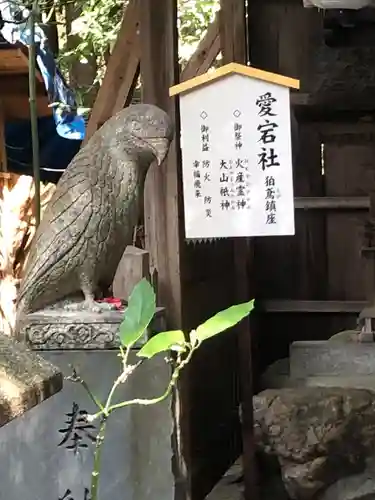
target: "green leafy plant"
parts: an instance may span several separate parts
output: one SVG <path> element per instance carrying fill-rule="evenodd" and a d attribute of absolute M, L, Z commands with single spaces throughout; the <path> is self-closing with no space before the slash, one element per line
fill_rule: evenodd
<path fill-rule="evenodd" d="M 132 365 L 129 361 L 129 354 L 136 344 L 146 333 L 156 311 L 156 300 L 154 290 L 147 280 L 143 279 L 134 288 L 129 299 L 119 331 L 119 354 L 122 366 L 121 372 L 112 385 L 105 402 L 100 401 L 82 379 L 76 373 L 74 380 L 80 382 L 87 392 L 97 409 L 97 413 L 86 416 L 87 423 L 91 424 L 97 420 L 101 421 L 95 443 L 94 466 L 91 479 L 91 500 L 98 500 L 98 490 L 100 474 L 100 461 L 102 446 L 104 441 L 107 422 L 112 413 L 116 410 L 133 405 L 154 405 L 166 399 L 171 393 L 178 379 L 180 372 L 189 362 L 193 355 L 202 344 L 220 333 L 234 326 L 251 313 L 254 305 L 254 300 L 233 306 L 216 314 L 186 335 L 180 330 L 174 330 L 158 333 L 147 340 L 136 354 L 138 361 Z M 113 404 L 112 400 L 117 388 L 122 384 L 126 383 L 130 377 L 141 363 L 163 352 L 171 352 L 175 353 L 170 381 L 163 394 L 151 399 L 145 399 L 137 398 Z"/>

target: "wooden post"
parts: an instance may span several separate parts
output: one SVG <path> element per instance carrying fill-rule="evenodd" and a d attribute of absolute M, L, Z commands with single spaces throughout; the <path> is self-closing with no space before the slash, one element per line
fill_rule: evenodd
<path fill-rule="evenodd" d="M 366 298 L 370 306 L 375 307 L 375 192 L 370 192 L 370 206 L 368 219 L 365 223 L 364 238 L 364 242 L 361 253 L 365 259 L 366 265 Z"/>
<path fill-rule="evenodd" d="M 0 101 L 0 172 L 8 173 L 7 156 L 6 150 L 5 133 L 5 117 L 3 105 L 2 101 Z"/>
<path fill-rule="evenodd" d="M 240 369 L 240 382 L 241 418 L 243 441 L 243 461 L 245 492 L 245 500 L 258 500 L 259 496 L 257 481 L 255 454 L 255 447 L 253 427 L 253 388 L 251 335 L 249 321 L 247 320 L 241 323 L 237 329 L 238 333 L 238 349 Z M 221 7 L 220 22 L 220 37 L 224 63 L 236 62 L 244 64 L 248 63 L 246 36 L 245 0 L 220 0 Z M 237 302 L 244 302 L 250 300 L 249 271 L 248 263 L 250 258 L 251 246 L 249 239 L 240 238 L 234 240 L 235 267 L 237 294 Z"/>
<path fill-rule="evenodd" d="M 179 76 L 177 41 L 177 0 L 141 0 L 140 19 L 142 97 L 143 102 L 157 105 L 169 113 L 175 124 L 176 130 L 175 138 L 171 146 L 168 157 L 162 166 L 152 165 L 146 178 L 145 195 L 145 229 L 146 247 L 150 254 L 151 269 L 156 270 L 158 278 L 158 305 L 166 307 L 167 321 L 170 327 L 179 328 L 182 322 L 181 294 L 180 255 L 182 245 L 180 217 L 182 213 L 182 189 L 181 184 L 178 105 L 177 100 L 169 98 L 169 88 L 178 82 Z"/>
<path fill-rule="evenodd" d="M 180 155 L 180 137 L 178 107 L 178 100 L 169 98 L 169 88 L 179 81 L 177 14 L 177 0 L 141 0 L 140 21 L 142 102 L 157 105 L 169 113 L 174 122 L 176 130 L 175 138 L 171 145 L 168 157 L 160 167 L 152 165 L 146 178 L 144 201 L 144 210 L 146 249 L 150 252 L 150 266 L 157 278 L 157 305 L 166 307 L 167 328 L 182 328 L 182 270 L 180 264 L 183 260 L 184 245 L 182 232 L 183 228 L 182 189 L 182 179 Z M 184 413 L 188 406 L 188 378 L 185 371 L 178 385 L 178 390 L 174 391 L 172 405 L 175 416 L 175 426 L 172 438 L 174 445 L 173 468 L 178 477 L 176 484 L 176 498 L 187 498 L 189 488 L 185 463 L 190 455 L 189 448 L 189 415 Z"/>
<path fill-rule="evenodd" d="M 375 303 L 375 190 L 370 193 L 370 206 L 368 218 L 365 222 L 364 229 L 364 242 L 361 250 L 361 254 L 365 261 L 365 267 L 366 271 L 365 276 L 365 284 L 367 304 L 365 308 L 361 312 L 359 316 L 359 321 L 361 325 L 361 330 L 358 339 L 361 342 L 374 342 L 375 338 L 374 333 Z"/>

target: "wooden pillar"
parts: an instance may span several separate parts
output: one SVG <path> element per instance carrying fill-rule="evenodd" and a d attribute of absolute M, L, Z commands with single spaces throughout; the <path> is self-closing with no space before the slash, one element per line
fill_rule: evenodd
<path fill-rule="evenodd" d="M 168 328 L 183 328 L 182 307 L 182 276 L 180 263 L 183 262 L 183 229 L 182 178 L 180 152 L 180 137 L 178 99 L 169 97 L 169 88 L 179 82 L 177 14 L 177 0 L 140 0 L 140 37 L 142 98 L 143 102 L 157 105 L 166 111 L 174 121 L 176 132 L 166 160 L 159 168 L 156 164 L 151 166 L 146 179 L 144 199 L 144 212 L 146 247 L 150 255 L 150 266 L 156 282 L 158 306 L 166 306 L 166 312 Z M 173 469 L 177 477 L 175 498 L 186 498 L 188 488 L 185 461 L 189 461 L 189 419 L 188 388 L 189 382 L 186 369 L 179 384 L 179 390 L 174 393 L 173 405 L 176 424 L 172 438 L 174 445 Z"/>
<path fill-rule="evenodd" d="M 5 131 L 5 116 L 2 102 L 0 99 L 0 172 L 8 173 L 7 156 L 6 152 Z"/>
<path fill-rule="evenodd" d="M 181 327 L 182 318 L 181 305 L 181 281 L 180 268 L 181 230 L 180 217 L 182 213 L 181 176 L 180 167 L 178 101 L 169 97 L 169 87 L 177 83 L 179 79 L 177 20 L 177 0 L 141 0 L 140 19 L 142 98 L 143 102 L 157 105 L 169 113 L 175 124 L 176 132 L 168 157 L 162 166 L 152 165 L 146 179 L 145 196 L 145 225 L 147 249 L 150 253 L 150 264 L 157 274 L 158 305 L 167 307 L 168 324 L 172 327 Z"/>
<path fill-rule="evenodd" d="M 241 323 L 237 329 L 238 333 L 238 347 L 240 370 L 240 385 L 241 417 L 243 441 L 243 460 L 245 491 L 245 500 L 255 500 L 259 498 L 257 482 L 253 425 L 253 388 L 251 335 L 249 321 L 247 320 Z M 220 0 L 221 7 L 220 36 L 224 64 L 232 62 L 247 64 L 248 60 L 246 30 L 246 15 L 245 0 Z M 252 248 L 249 239 L 240 238 L 233 241 L 235 259 L 237 302 L 249 301 L 254 291 L 250 289 L 249 261 Z"/>

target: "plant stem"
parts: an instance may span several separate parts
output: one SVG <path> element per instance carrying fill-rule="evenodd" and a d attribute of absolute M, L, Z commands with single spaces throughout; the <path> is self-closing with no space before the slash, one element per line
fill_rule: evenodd
<path fill-rule="evenodd" d="M 109 409 L 111 402 L 113 396 L 117 388 L 120 384 L 122 381 L 123 372 L 115 381 L 112 387 L 108 396 L 107 401 L 105 405 L 104 410 L 102 410 L 103 414 L 108 416 L 109 414 Z"/>
<path fill-rule="evenodd" d="M 100 401 L 92 392 L 85 381 L 81 379 L 80 382 L 82 386 L 86 391 L 88 395 L 93 402 L 100 410 L 104 412 L 104 408 L 103 404 Z"/>
<path fill-rule="evenodd" d="M 107 420 L 107 416 L 103 416 L 100 425 L 96 441 L 94 457 L 94 464 L 91 479 L 91 500 L 98 500 L 98 493 L 100 474 L 100 466 L 101 458 L 102 446 L 104 442 Z"/>
<path fill-rule="evenodd" d="M 110 396 L 108 399 L 104 411 L 100 411 L 93 416 L 93 420 L 103 415 L 103 414 L 109 416 L 112 411 L 129 406 L 134 405 L 149 406 L 161 402 L 169 396 L 179 376 L 180 371 L 188 364 L 196 348 L 194 346 L 190 351 L 187 357 L 176 366 L 174 370 L 170 381 L 164 393 L 160 396 L 155 398 L 149 399 L 142 399 L 138 398 L 121 402 L 110 406 Z M 119 380 L 118 378 L 111 390 L 112 395 L 117 382 Z"/>
<path fill-rule="evenodd" d="M 32 149 L 32 157 L 33 173 L 35 189 L 35 195 L 34 199 L 36 227 L 39 227 L 41 210 L 40 195 L 40 170 L 39 145 L 36 96 L 36 56 L 35 33 L 35 27 L 38 4 L 38 0 L 33 0 L 29 19 L 30 33 L 29 56 L 29 96 L 30 118 L 31 127 Z"/>
<path fill-rule="evenodd" d="M 126 382 L 128 378 L 133 372 L 143 361 L 139 361 L 136 365 L 132 366 L 128 366 L 128 358 L 130 351 L 129 346 L 124 354 L 122 350 L 123 366 L 123 370 L 122 372 L 115 381 L 111 389 L 106 402 L 104 409 L 102 408 L 104 415 L 109 415 L 109 410 L 113 396 L 119 385 Z"/>

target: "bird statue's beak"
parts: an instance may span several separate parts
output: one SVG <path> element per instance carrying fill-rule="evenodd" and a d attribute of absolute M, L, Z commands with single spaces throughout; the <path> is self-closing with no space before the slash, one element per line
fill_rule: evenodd
<path fill-rule="evenodd" d="M 162 164 L 166 157 L 167 156 L 170 144 L 170 140 L 169 139 L 164 137 L 165 138 L 153 138 L 148 140 L 149 144 L 153 147 L 155 157 L 159 166 Z"/>

